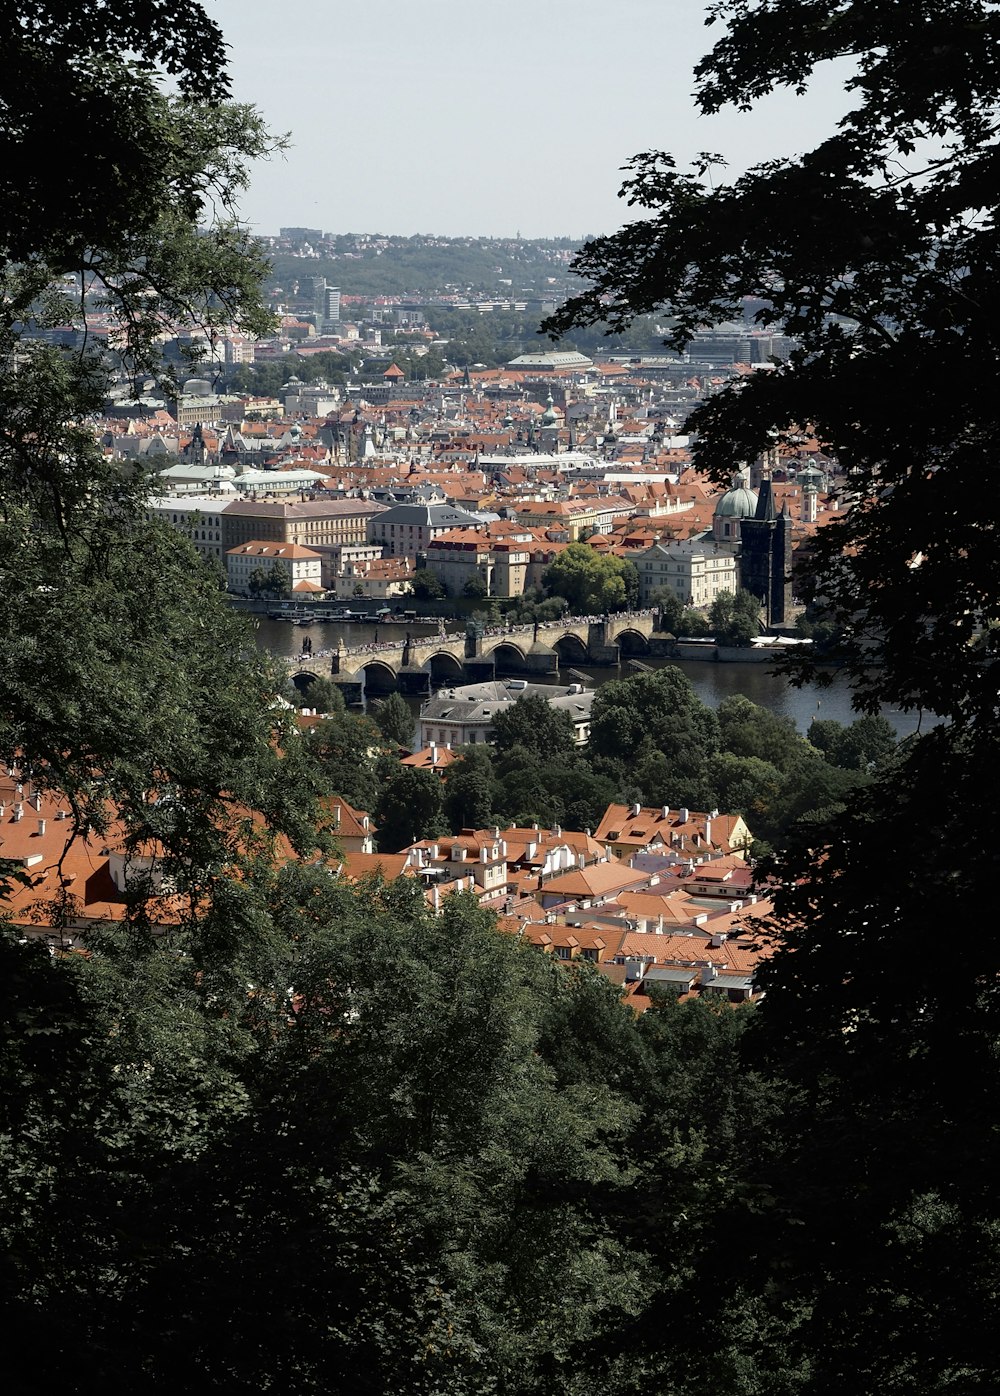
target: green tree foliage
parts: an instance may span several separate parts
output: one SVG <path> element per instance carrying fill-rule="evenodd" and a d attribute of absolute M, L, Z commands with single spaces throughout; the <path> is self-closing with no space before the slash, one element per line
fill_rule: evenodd
<path fill-rule="evenodd" d="M 482 599 L 488 596 L 489 592 L 488 586 L 486 581 L 482 576 L 477 573 L 469 578 L 465 583 L 463 587 L 463 595 L 468 598 L 473 599 Z"/>
<path fill-rule="evenodd" d="M 447 831 L 442 812 L 443 805 L 442 782 L 434 772 L 392 762 L 385 768 L 373 814 L 378 833 L 378 845 L 381 852 L 396 852 L 419 839 L 444 835 Z"/>
<path fill-rule="evenodd" d="M 389 237 L 387 246 L 370 244 L 355 234 L 336 236 L 328 246 L 334 255 L 307 261 L 280 250 L 274 254 L 274 281 L 287 289 L 306 272 L 340 284 L 347 294 L 409 296 L 459 288 L 467 292 L 509 298 L 511 289 L 506 280 L 513 278 L 518 289 L 534 285 L 548 297 L 552 295 L 551 278 L 566 279 L 565 254 L 575 246 L 569 239 L 497 239 L 470 237 L 444 239 L 438 236 Z M 495 324 L 503 336 L 516 331 L 518 348 L 522 340 L 533 344 L 539 323 L 531 314 L 495 312 L 485 315 L 441 305 L 427 306 L 428 323 L 442 337 L 488 334 Z"/>
<path fill-rule="evenodd" d="M 251 596 L 256 598 L 267 597 L 278 599 L 289 596 L 291 590 L 289 572 L 276 561 L 266 570 L 260 567 L 254 569 L 248 579 L 248 590 Z"/>
<path fill-rule="evenodd" d="M 618 1218 L 639 1216 L 633 1203 L 727 1184 L 724 1154 L 700 1137 L 707 1114 L 725 1142 L 731 1113 L 707 1095 L 671 1114 L 657 1096 L 664 1157 L 642 1172 L 632 1146 L 648 1124 L 636 1083 L 659 1076 L 613 986 L 584 967 L 567 975 L 462 897 L 431 918 L 416 881 L 351 890 L 318 863 L 275 861 L 270 833 L 285 830 L 312 860 L 314 795 L 330 789 L 377 816 L 386 848 L 443 828 L 437 778 L 379 761 L 379 729 L 340 705 L 301 742 L 273 700 L 280 686 L 187 543 L 144 519 L 142 482 L 104 459 L 83 423 L 100 410 L 115 369 L 159 372 L 157 341 L 164 323 L 265 325 L 258 298 L 260 253 L 229 215 L 245 161 L 268 144 L 252 114 L 203 101 L 226 87 L 218 35 L 198 5 L 138 0 L 127 18 L 113 7 L 9 6 L 0 134 L 6 143 L 0 360 L 0 611 L 6 660 L 0 686 L 0 746 L 69 798 L 76 826 L 103 833 L 117 810 L 131 834 L 161 839 L 199 897 L 189 920 L 155 937 L 137 912 L 69 955 L 5 936 L 0 944 L 0 1233 L 8 1383 L 14 1391 L 394 1391 L 487 1396 L 507 1389 L 592 1396 L 635 1365 L 595 1354 L 593 1381 L 581 1357 L 598 1331 L 613 1336 L 693 1261 L 685 1237 L 657 1275 L 634 1228 L 628 1245 Z M 114 353 L 93 342 L 70 354 L 17 334 L 81 319 L 77 291 L 107 299 L 122 325 Z M 666 1037 L 705 1042 L 715 1071 L 730 1065 L 723 1035 L 687 1014 Z M 182 95 L 167 99 L 153 69 L 172 71 Z M 753 1114 L 732 1088 L 741 1119 Z"/>
<path fill-rule="evenodd" d="M 884 766 L 896 749 L 896 739 L 889 722 L 881 715 L 864 715 L 847 726 L 829 719 L 814 719 L 809 728 L 809 743 L 824 753 L 831 763 L 849 770 L 874 771 Z"/>
<path fill-rule="evenodd" d="M 710 634 L 710 627 L 707 617 L 703 611 L 688 608 L 683 611 L 680 622 L 680 635 L 692 638 L 704 638 Z"/>
<path fill-rule="evenodd" d="M 995 1199 L 982 1184 L 995 1165 L 996 1137 L 988 1104 L 996 1095 L 996 948 L 989 936 L 971 936 L 950 955 L 947 992 L 941 992 L 938 928 L 988 897 L 993 861 L 979 851 L 969 857 L 969 830 L 996 813 L 992 787 L 981 778 L 982 747 L 939 727 L 875 783 L 856 790 L 818 868 L 808 851 L 809 831 L 787 868 L 780 901 L 781 949 L 765 976 L 771 990 L 754 1045 L 754 1064 L 791 1079 L 796 1103 L 772 1138 L 773 1152 L 759 1178 L 780 1191 L 785 1227 L 769 1247 L 762 1266 L 809 1301 L 786 1341 L 812 1374 L 812 1389 L 829 1390 L 851 1378 L 869 1388 L 904 1392 L 986 1390 L 999 1379 L 985 1313 L 997 1290 L 996 1235 L 1000 1226 Z M 766 1294 L 768 1280 L 756 1265 L 744 1283 L 758 1295 Z"/>
<path fill-rule="evenodd" d="M 256 246 L 233 216 L 234 200 L 245 183 L 245 162 L 270 146 L 255 114 L 213 99 L 225 89 L 221 36 L 199 7 L 170 1 L 125 11 L 31 4 L 6 7 L 10 53 L 0 126 L 5 197 L 0 218 L 0 558 L 0 630 L 7 658 L 0 684 L 0 749 L 9 760 L 19 751 L 35 765 L 35 779 L 67 794 L 76 827 L 104 828 L 116 804 L 134 836 L 153 831 L 192 866 L 208 867 L 218 859 L 221 828 L 237 805 L 267 806 L 277 827 L 294 815 L 291 787 L 272 739 L 276 719 L 267 704 L 277 685 L 189 546 L 144 519 L 145 480 L 104 459 L 85 418 L 100 411 L 116 373 L 160 372 L 159 335 L 167 323 L 236 324 L 261 333 L 268 323 L 258 296 L 264 265 Z M 84 313 L 103 304 L 117 321 L 114 351 L 87 332 Z M 76 328 L 79 345 L 70 353 L 34 337 L 54 324 Z M 178 96 L 167 97 L 153 70 L 158 64 L 177 78 Z"/>
<path fill-rule="evenodd" d="M 414 735 L 414 718 L 413 713 L 402 696 L 394 691 L 384 699 L 372 703 L 372 716 L 381 733 L 389 743 L 408 750 L 412 747 Z"/>
<path fill-rule="evenodd" d="M 341 687 L 329 678 L 321 676 L 310 678 L 302 690 L 289 680 L 284 696 L 297 707 L 308 706 L 325 715 L 340 714 L 346 709 Z"/>
<path fill-rule="evenodd" d="M 0 943 L 0 1113 L 7 1141 L 0 1221 L 8 1262 L 0 1282 L 10 1325 L 7 1364 L 14 1390 L 122 1388 L 153 1391 L 258 1389 L 292 1373 L 298 1391 L 486 1391 L 546 1389 L 598 1323 L 632 1312 L 650 1283 L 642 1253 L 624 1244 L 598 1204 L 601 1192 L 628 1184 L 627 1140 L 639 1117 L 620 1061 L 606 1085 L 605 1054 L 636 1048 L 631 1022 L 599 975 L 566 975 L 516 938 L 498 935 L 492 917 L 461 896 L 432 918 L 415 883 L 350 890 L 319 869 L 292 866 L 268 877 L 267 896 L 283 946 L 267 980 L 238 984 L 208 1012 L 195 966 L 171 946 L 104 946 L 90 960 Z"/>
<path fill-rule="evenodd" d="M 811 755 L 810 744 L 800 736 L 792 720 L 778 715 L 742 696 L 734 695 L 724 700 L 717 710 L 720 729 L 720 742 L 724 750 L 738 757 L 759 759 L 769 763 L 782 772 L 787 772 Z"/>
<path fill-rule="evenodd" d="M 526 593 L 509 607 L 507 613 L 514 623 L 525 623 L 542 622 L 560 619 L 566 612 L 568 604 L 565 598 L 560 596 L 546 597 L 539 591 L 533 594 Z"/>
<path fill-rule="evenodd" d="M 445 816 L 450 830 L 455 833 L 464 828 L 481 829 L 490 826 L 498 807 L 493 758 L 489 747 L 483 743 L 464 748 L 447 770 L 443 803 Z"/>
<path fill-rule="evenodd" d="M 719 645 L 748 648 L 761 631 L 759 599 L 741 588 L 736 594 L 725 592 L 719 594 L 712 603 L 709 612 L 709 626 Z"/>
<path fill-rule="evenodd" d="M 552 706 L 542 695 L 525 696 L 515 703 L 497 711 L 493 719 L 493 743 L 500 753 L 508 752 L 513 746 L 519 746 L 539 757 L 548 759 L 573 756 L 575 747 L 574 728 L 569 714 Z"/>
<path fill-rule="evenodd" d="M 771 833 L 771 813 L 778 806 L 784 787 L 782 773 L 774 764 L 758 756 L 740 755 L 728 750 L 716 753 L 709 761 L 707 777 L 713 798 L 713 806 L 728 813 L 742 813 L 751 832 L 762 838 L 765 824 Z"/>
<path fill-rule="evenodd" d="M 351 367 L 349 358 L 334 351 L 320 351 L 303 356 L 290 353 L 277 360 L 263 360 L 257 363 L 236 365 L 225 374 L 223 379 L 226 390 L 235 393 L 243 392 L 261 396 L 278 395 L 292 377 L 308 383 L 323 379 L 331 384 L 343 385 L 350 375 Z"/>
<path fill-rule="evenodd" d="M 719 746 L 719 729 L 717 715 L 700 702 L 683 673 L 675 665 L 621 680 L 613 680 L 601 686 L 593 700 L 590 745 L 594 755 L 633 762 L 652 752 L 659 752 L 665 760 L 664 777 L 680 780 L 698 779 L 703 776 L 708 758 Z"/>
<path fill-rule="evenodd" d="M 835 748 L 838 740 L 845 730 L 844 724 L 836 720 L 819 718 L 814 716 L 809 726 L 808 733 L 808 739 L 811 745 L 829 756 Z"/>
<path fill-rule="evenodd" d="M 986 1393 L 1000 1382 L 988 1316 L 1000 1289 L 1000 1214 L 985 1179 L 996 1164 L 997 974 L 995 938 L 972 934 L 941 974 L 940 926 L 977 918 L 995 862 L 973 833 L 995 823 L 996 707 L 1000 658 L 976 639 L 1000 619 L 994 552 L 998 496 L 983 488 L 997 431 L 997 400 L 989 382 L 996 334 L 997 188 L 1000 16 L 988 0 L 846 4 L 839 0 L 723 0 L 710 11 L 722 34 L 697 71 L 699 109 L 748 108 L 780 86 L 803 92 L 828 59 L 841 60 L 852 109 L 816 148 L 726 179 L 716 156 L 700 156 L 690 174 L 656 151 L 634 159 L 625 192 L 645 217 L 586 247 L 576 263 L 591 285 L 551 321 L 556 333 L 607 318 L 616 327 L 658 306 L 674 317 L 673 346 L 753 305 L 800 346 L 769 374 L 731 383 L 694 413 L 698 462 L 724 481 L 734 459 L 752 459 L 797 424 L 810 423 L 848 471 L 857 502 L 816 539 L 808 582 L 866 715 L 883 703 L 940 713 L 950 721 L 890 756 L 885 732 L 814 724 L 817 753 L 785 773 L 783 819 L 796 847 L 781 860 L 775 955 L 766 972 L 767 997 L 746 1042 L 748 1064 L 787 1085 L 789 1106 L 766 1136 L 746 1136 L 740 1259 L 705 1317 L 723 1327 L 739 1313 L 739 1330 L 689 1367 L 685 1379 L 696 1391 Z M 695 1265 L 697 1288 L 712 1291 L 711 1260 Z"/>
<path fill-rule="evenodd" d="M 327 791 L 341 796 L 356 808 L 372 813 L 379 796 L 380 784 L 378 761 L 384 747 L 382 734 L 372 719 L 366 715 L 350 712 L 342 705 L 325 715 L 324 720 L 307 732 L 305 742 L 307 750 Z"/>
<path fill-rule="evenodd" d="M 685 609 L 676 592 L 671 587 L 665 587 L 657 590 L 650 598 L 650 602 L 659 612 L 661 628 L 665 631 L 678 635 L 691 632 L 683 630 L 682 623 Z"/>
<path fill-rule="evenodd" d="M 414 597 L 421 600 L 435 600 L 447 596 L 447 589 L 444 583 L 438 578 L 436 574 L 426 569 L 418 568 L 414 572 L 411 582 L 411 590 Z"/>
<path fill-rule="evenodd" d="M 870 772 L 884 766 L 895 750 L 896 739 L 888 720 L 880 714 L 865 714 L 848 726 L 835 745 L 831 754 L 836 764 L 846 769 Z"/>
<path fill-rule="evenodd" d="M 545 572 L 544 584 L 550 595 L 565 598 L 574 614 L 603 614 L 609 611 L 619 611 L 634 603 L 638 588 L 634 564 L 610 555 L 602 555 L 584 543 L 572 543 L 564 549 Z"/>
<path fill-rule="evenodd" d="M 804 10 L 793 0 L 725 0 L 712 11 L 725 32 L 697 70 L 699 109 L 745 108 L 781 85 L 804 91 L 812 72 L 834 57 L 856 64 L 847 86 L 855 101 L 837 129 L 812 150 L 726 179 L 717 156 L 701 156 L 687 173 L 669 155 L 650 151 L 633 159 L 624 193 L 645 216 L 617 233 L 585 245 L 574 266 L 591 283 L 546 324 L 557 335 L 602 320 L 619 329 L 637 315 L 665 307 L 674 320 L 669 342 L 681 349 L 699 327 L 742 315 L 746 297 L 759 306 L 758 318 L 782 329 L 801 346 L 771 373 L 734 381 L 700 407 L 688 425 L 699 434 L 697 462 L 724 482 L 735 459 L 753 459 L 779 434 L 807 420 L 848 469 L 861 505 L 819 532 L 810 566 L 814 587 L 842 637 L 840 648 L 860 695 L 873 711 L 884 697 L 899 706 L 924 707 L 954 718 L 992 719 L 1000 658 L 983 664 L 970 642 L 979 628 L 1000 619 L 1000 595 L 991 573 L 995 499 L 971 522 L 967 501 L 980 496 L 997 430 L 989 376 L 995 323 L 996 192 L 987 175 L 996 158 L 996 12 L 989 0 L 917 2 L 904 12 L 886 0 L 851 6 L 824 0 Z M 888 667 L 876 671 L 869 662 L 875 642 Z"/>

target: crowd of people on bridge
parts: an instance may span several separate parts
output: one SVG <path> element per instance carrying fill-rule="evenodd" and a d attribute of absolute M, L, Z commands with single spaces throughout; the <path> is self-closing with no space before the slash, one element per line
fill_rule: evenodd
<path fill-rule="evenodd" d="M 485 637 L 495 637 L 533 632 L 537 636 L 539 630 L 564 629 L 580 625 L 589 625 L 603 623 L 613 619 L 630 619 L 654 615 L 655 609 L 647 608 L 642 610 L 619 612 L 615 616 L 603 615 L 564 616 L 558 620 L 543 622 L 524 622 L 517 624 L 501 624 L 484 626 L 481 633 Z M 342 653 L 349 655 L 379 653 L 394 650 L 402 651 L 409 639 L 409 634 L 407 640 L 377 641 L 344 647 Z M 311 640 L 307 637 L 303 642 L 302 657 L 321 658 L 333 653 L 333 648 L 313 652 Z M 459 640 L 460 636 L 446 636 L 443 623 L 437 639 Z"/>

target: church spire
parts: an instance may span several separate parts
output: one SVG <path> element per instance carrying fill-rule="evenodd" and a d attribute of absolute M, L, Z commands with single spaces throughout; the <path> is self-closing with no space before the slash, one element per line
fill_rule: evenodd
<path fill-rule="evenodd" d="M 771 522 L 775 521 L 777 517 L 770 473 L 763 473 L 759 488 L 757 505 L 754 518 L 760 520 Z"/>

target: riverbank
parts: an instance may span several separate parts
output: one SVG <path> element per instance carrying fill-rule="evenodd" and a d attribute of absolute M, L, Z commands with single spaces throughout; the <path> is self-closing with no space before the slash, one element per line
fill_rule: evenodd
<path fill-rule="evenodd" d="M 792 721 L 804 735 L 813 719 L 828 718 L 847 724 L 858 715 L 852 708 L 847 680 L 835 673 L 828 688 L 810 682 L 797 689 L 765 663 L 722 663 L 702 656 L 697 659 L 642 658 L 640 662 L 655 669 L 673 661 L 689 679 L 701 700 L 714 709 L 727 698 L 738 694 Z M 254 636 L 259 647 L 284 661 L 300 656 L 304 632 L 312 639 L 314 652 L 334 649 L 341 640 L 345 645 L 376 644 L 404 638 L 407 625 L 397 619 L 384 624 L 314 625 L 305 630 L 284 622 L 268 620 L 265 615 L 258 618 Z M 595 668 L 584 665 L 565 665 L 550 682 L 569 682 L 580 676 L 590 687 L 598 687 L 611 680 L 626 677 L 635 672 L 627 658 L 619 666 Z M 885 706 L 883 713 L 900 739 L 935 724 L 936 719 L 926 714 L 906 713 Z M 445 628 L 453 636 L 464 633 L 464 625 L 453 622 Z M 413 699 L 410 705 L 418 711 L 420 699 Z M 549 680 L 539 676 L 533 682 Z"/>

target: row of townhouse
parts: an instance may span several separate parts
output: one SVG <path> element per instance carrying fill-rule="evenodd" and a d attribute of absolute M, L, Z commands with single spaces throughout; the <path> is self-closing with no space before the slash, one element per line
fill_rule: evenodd
<path fill-rule="evenodd" d="M 398 854 L 376 853 L 371 817 L 339 797 L 328 802 L 328 818 L 338 846 L 326 862 L 332 876 L 356 880 L 376 872 L 387 878 L 407 876 L 424 883 L 428 902 L 437 909 L 452 892 L 467 891 L 500 913 L 500 925 L 562 961 L 590 960 L 621 987 L 636 1010 L 648 1005 L 648 986 L 658 982 L 684 994 L 716 993 L 736 1002 L 755 996 L 755 966 L 767 951 L 753 922 L 770 909 L 752 890 L 749 868 L 738 851 L 750 836 L 739 817 L 692 812 L 610 807 L 596 833 L 529 827 L 467 829 L 452 837 L 420 840 Z M 154 925 L 169 929 L 191 910 L 165 871 L 162 851 L 152 841 L 137 849 L 115 823 L 99 835 L 75 829 L 69 803 L 17 762 L 0 768 L 0 858 L 22 874 L 6 888 L 3 911 L 20 934 L 64 947 L 83 947 L 92 928 L 122 920 L 137 887 L 144 893 Z M 627 861 L 619 857 L 627 845 L 637 850 Z"/>

